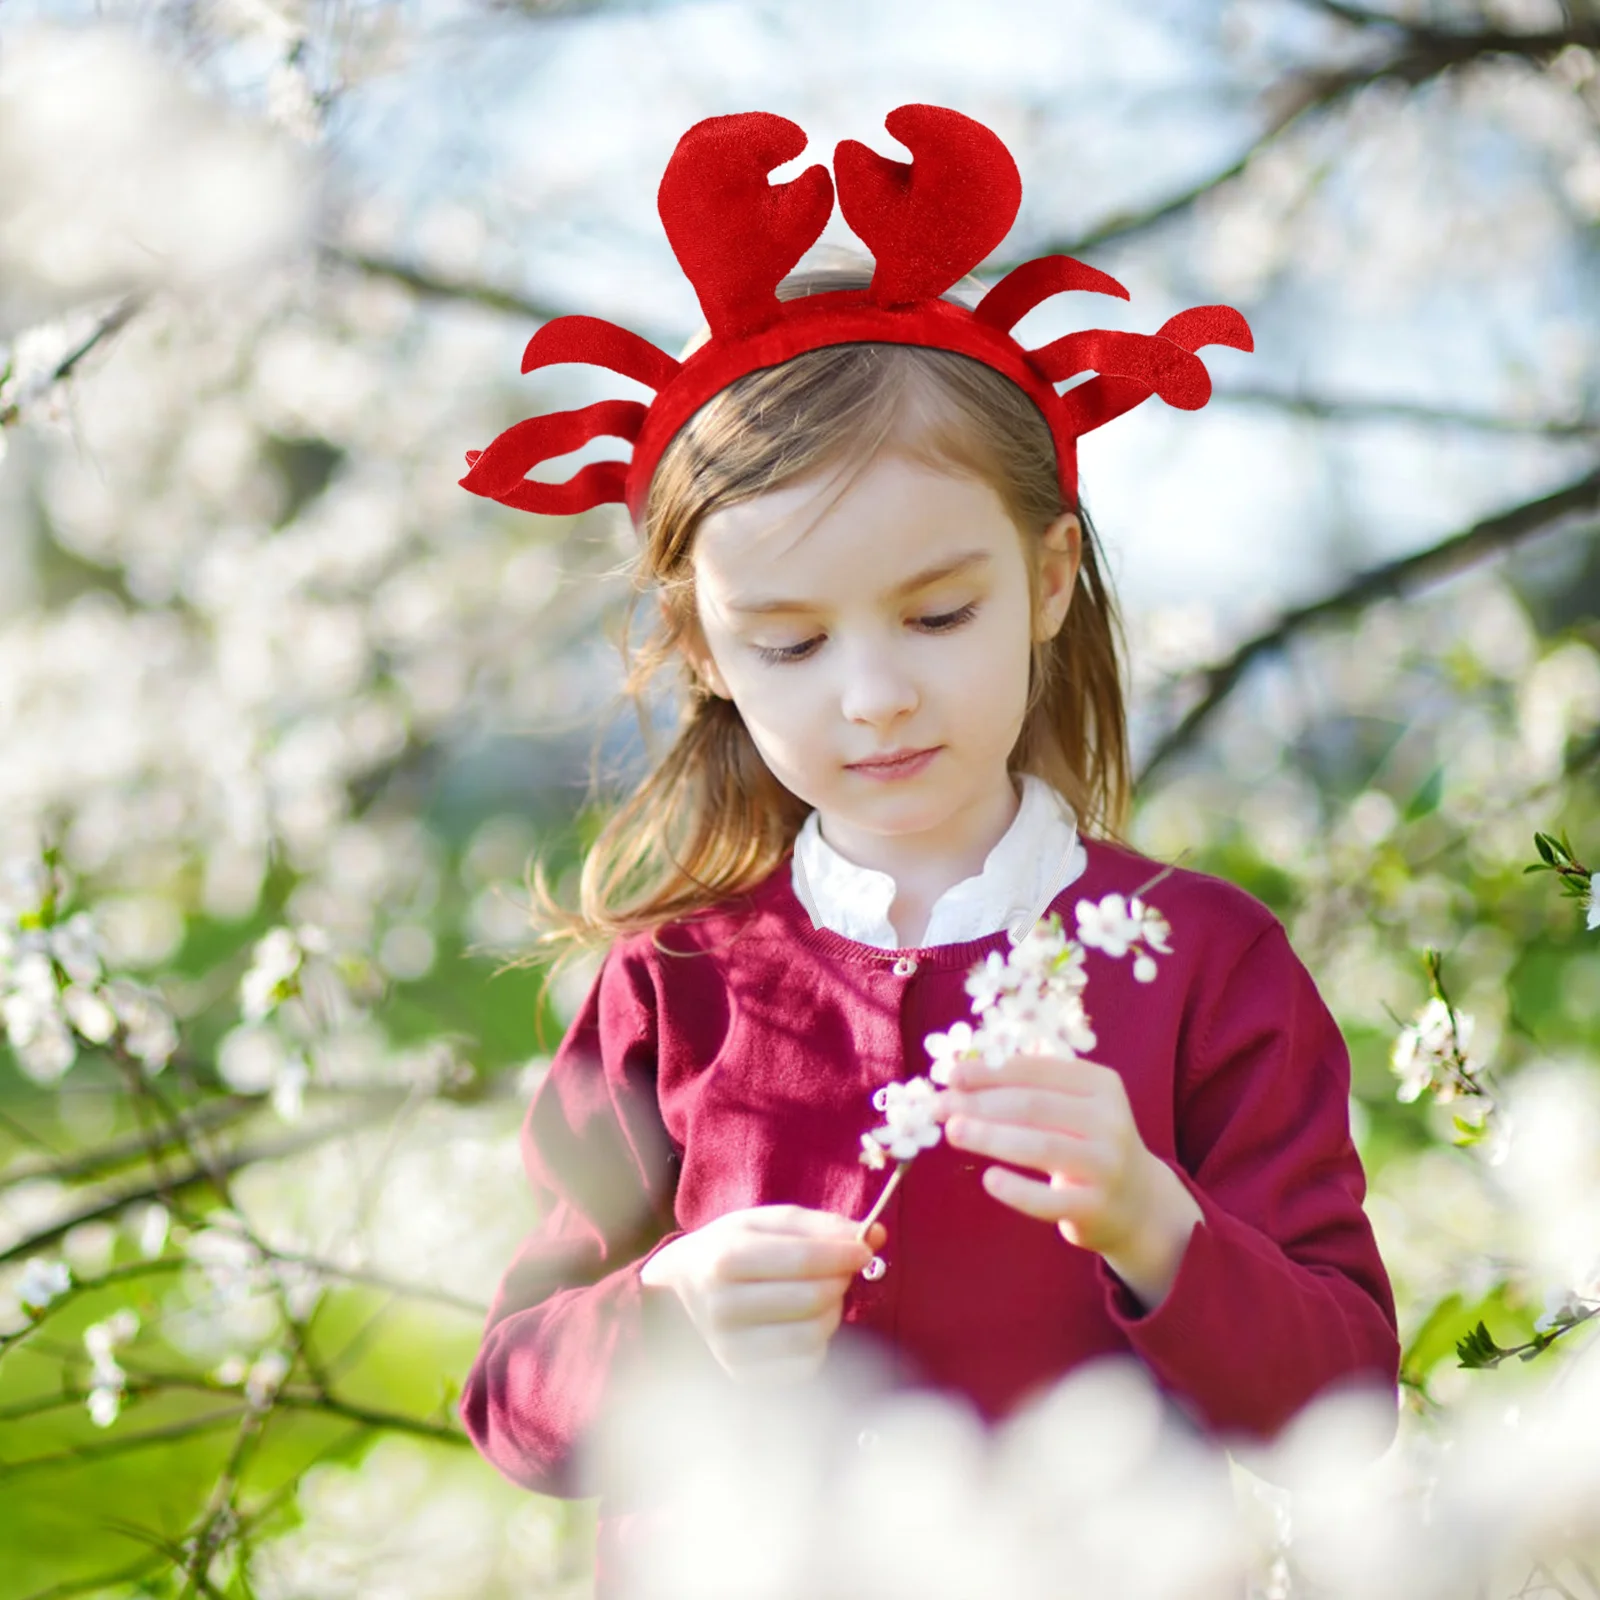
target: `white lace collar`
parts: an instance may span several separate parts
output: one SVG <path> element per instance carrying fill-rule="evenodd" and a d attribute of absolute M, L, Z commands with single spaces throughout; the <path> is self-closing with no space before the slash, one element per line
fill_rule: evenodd
<path fill-rule="evenodd" d="M 967 942 L 1009 928 L 1020 939 L 1046 910 L 1051 900 L 1084 871 L 1086 859 L 1072 808 L 1056 790 L 1033 774 L 1022 774 L 1019 811 L 1005 834 L 992 848 L 979 875 L 962 880 L 945 891 L 933 905 L 920 948 Z M 837 852 L 821 835 L 818 814 L 812 811 L 796 839 L 791 869 L 794 892 L 816 925 L 863 944 L 884 949 L 900 948 L 889 914 L 898 887 L 890 874 L 857 865 Z"/>

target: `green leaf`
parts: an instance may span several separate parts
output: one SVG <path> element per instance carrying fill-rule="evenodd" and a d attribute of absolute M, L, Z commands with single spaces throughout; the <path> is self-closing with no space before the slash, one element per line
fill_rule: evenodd
<path fill-rule="evenodd" d="M 1415 822 L 1437 810 L 1443 792 L 1444 768 L 1440 765 L 1435 767 L 1409 800 L 1402 815 L 1405 822 Z"/>
<path fill-rule="evenodd" d="M 1461 1367 L 1472 1369 L 1485 1369 L 1497 1366 L 1510 1352 L 1499 1346 L 1490 1334 L 1484 1322 L 1480 1320 L 1476 1326 L 1458 1340 L 1456 1348 Z"/>
<path fill-rule="evenodd" d="M 1538 853 L 1547 865 L 1554 866 L 1556 858 L 1554 852 L 1557 843 L 1549 836 L 1537 831 L 1534 836 L 1534 840 Z"/>

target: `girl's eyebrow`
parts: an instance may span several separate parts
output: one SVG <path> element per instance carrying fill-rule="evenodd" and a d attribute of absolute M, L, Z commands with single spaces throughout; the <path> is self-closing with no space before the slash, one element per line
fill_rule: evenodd
<path fill-rule="evenodd" d="M 888 590 L 885 598 L 896 599 L 974 566 L 985 564 L 991 560 L 991 554 L 983 549 L 965 552 L 915 574 Z M 741 599 L 735 598 L 725 601 L 726 609 L 746 614 L 762 614 L 782 612 L 796 612 L 823 609 L 814 602 L 796 599 L 761 598 Z"/>

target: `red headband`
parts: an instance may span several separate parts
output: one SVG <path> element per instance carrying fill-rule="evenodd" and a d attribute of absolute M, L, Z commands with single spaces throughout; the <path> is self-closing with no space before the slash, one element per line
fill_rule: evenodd
<path fill-rule="evenodd" d="M 891 111 L 884 125 L 915 157 L 901 164 L 847 139 L 834 152 L 834 177 L 815 164 L 787 184 L 770 184 L 770 171 L 803 153 L 808 141 L 800 126 L 771 113 L 755 112 L 705 119 L 682 135 L 657 192 L 660 216 L 677 259 L 697 292 L 712 338 L 681 363 L 639 336 L 606 321 L 575 314 L 541 326 L 527 345 L 521 371 L 573 361 L 604 366 L 656 390 L 652 404 L 614 400 L 514 423 L 482 452 L 470 451 L 463 488 L 524 511 L 569 516 L 606 502 L 624 502 L 638 520 L 655 466 L 672 438 L 706 401 L 744 375 L 818 348 L 866 341 L 933 347 L 974 357 L 1016 382 L 1036 404 L 1053 432 L 1064 501 L 1077 505 L 1076 440 L 1155 394 L 1180 409 L 1199 409 L 1211 395 L 1210 378 L 1195 351 L 1211 343 L 1252 350 L 1249 324 L 1230 306 L 1202 306 L 1177 314 L 1152 335 L 1096 329 L 1073 332 L 1030 352 L 1009 331 L 1029 311 L 1058 292 L 1084 290 L 1129 298 L 1126 288 L 1108 275 L 1067 256 L 1040 257 L 1011 271 L 971 310 L 939 298 L 1001 243 L 1021 206 L 1021 180 L 1011 155 L 992 130 L 950 109 L 913 103 Z M 832 213 L 836 185 L 843 217 L 876 258 L 870 287 L 779 301 L 775 289 L 817 240 Z M 631 462 L 593 462 L 563 484 L 528 481 L 527 471 L 603 435 L 632 442 Z M 1061 396 L 1054 385 L 1085 372 L 1098 374 Z"/>

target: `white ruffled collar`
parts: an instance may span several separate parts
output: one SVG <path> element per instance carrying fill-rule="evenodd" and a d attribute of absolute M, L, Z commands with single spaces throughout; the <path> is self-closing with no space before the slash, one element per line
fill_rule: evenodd
<path fill-rule="evenodd" d="M 1031 774 L 1022 774 L 1020 807 L 1006 834 L 992 847 L 980 873 L 952 885 L 934 904 L 919 948 L 972 941 L 1008 928 L 1020 939 L 1044 912 L 1058 893 L 1081 874 L 1087 862 L 1072 807 L 1053 787 Z M 899 948 L 898 937 L 888 916 L 898 888 L 892 875 L 851 862 L 822 837 L 818 813 L 811 812 L 796 838 L 791 870 L 794 892 L 816 925 L 863 944 L 887 950 Z"/>

